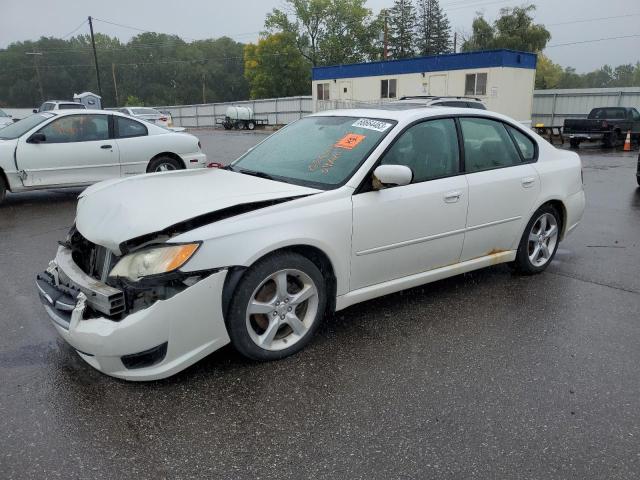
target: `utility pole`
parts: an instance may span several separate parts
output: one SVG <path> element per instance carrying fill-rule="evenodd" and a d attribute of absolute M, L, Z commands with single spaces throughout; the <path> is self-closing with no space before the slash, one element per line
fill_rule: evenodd
<path fill-rule="evenodd" d="M 39 91 L 41 99 L 41 102 L 44 102 L 44 98 L 43 89 L 41 78 L 38 65 L 37 60 L 38 57 L 44 55 L 40 52 L 26 52 L 25 51 L 26 55 L 30 55 L 33 56 L 34 62 L 34 66 L 39 87 Z"/>
<path fill-rule="evenodd" d="M 97 54 L 96 50 L 94 34 L 92 22 L 92 17 L 89 15 L 88 19 L 90 30 L 94 58 L 96 74 L 98 90 L 100 96 L 102 99 L 102 93 L 100 77 Z"/>
<path fill-rule="evenodd" d="M 206 73 L 203 72 L 202 77 L 202 103 L 204 104 L 206 103 L 205 86 L 205 79 Z"/>
<path fill-rule="evenodd" d="M 457 53 L 457 32 L 454 32 L 453 50 L 453 53 Z"/>
<path fill-rule="evenodd" d="M 120 106 L 119 105 L 118 92 L 117 88 L 117 84 L 115 70 L 115 63 L 112 63 L 112 74 L 114 86 L 115 94 L 116 107 Z"/>
<path fill-rule="evenodd" d="M 384 13 L 384 48 L 383 59 L 385 62 L 388 58 L 388 20 L 387 11 L 385 8 Z"/>

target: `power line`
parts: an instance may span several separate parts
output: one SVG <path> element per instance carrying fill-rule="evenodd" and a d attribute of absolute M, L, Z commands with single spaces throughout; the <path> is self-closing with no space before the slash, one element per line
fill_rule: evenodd
<path fill-rule="evenodd" d="M 612 37 L 608 37 L 596 39 L 580 41 L 570 42 L 559 44 L 552 45 L 548 45 L 544 48 L 551 48 L 565 46 L 590 43 L 604 41 L 622 39 L 629 38 L 640 37 L 640 34 L 632 34 L 634 35 L 629 35 Z"/>
<path fill-rule="evenodd" d="M 583 23 L 595 21 L 607 20 L 612 19 L 616 19 L 630 17 L 635 17 L 640 16 L 640 13 L 633 13 L 629 14 L 615 16 L 605 17 L 597 17 L 579 20 L 576 20 L 564 22 L 548 24 L 545 24 L 545 27 L 565 25 L 579 23 Z"/>
<path fill-rule="evenodd" d="M 83 22 L 77 27 L 73 30 L 67 34 L 61 37 L 62 41 L 76 32 L 87 23 L 87 20 L 83 20 Z"/>

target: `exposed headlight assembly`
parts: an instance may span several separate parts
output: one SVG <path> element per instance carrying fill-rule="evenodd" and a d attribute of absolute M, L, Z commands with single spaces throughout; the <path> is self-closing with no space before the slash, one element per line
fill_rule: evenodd
<path fill-rule="evenodd" d="M 179 268 L 183 265 L 191 258 L 198 248 L 200 244 L 185 244 L 169 246 L 164 246 L 147 249 L 124 256 L 115 266 L 111 271 L 109 276 L 126 278 L 132 281 L 137 281 L 147 276 L 171 272 Z"/>

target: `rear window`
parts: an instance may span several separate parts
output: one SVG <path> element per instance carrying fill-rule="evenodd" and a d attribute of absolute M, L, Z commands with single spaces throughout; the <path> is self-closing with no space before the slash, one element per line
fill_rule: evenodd
<path fill-rule="evenodd" d="M 86 106 L 82 104 L 69 103 L 67 104 L 59 104 L 58 107 L 59 110 L 74 109 L 86 109 Z"/>
<path fill-rule="evenodd" d="M 590 119 L 626 119 L 626 110 L 623 108 L 598 108 L 591 111 L 588 117 Z"/>

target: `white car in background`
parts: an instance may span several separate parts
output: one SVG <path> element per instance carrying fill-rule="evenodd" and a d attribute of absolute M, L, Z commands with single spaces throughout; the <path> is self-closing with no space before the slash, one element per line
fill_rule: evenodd
<path fill-rule="evenodd" d="M 167 128 L 173 127 L 171 116 L 152 108 L 146 107 L 126 107 L 117 109 L 118 112 L 137 118 L 141 119 L 154 124 Z"/>
<path fill-rule="evenodd" d="M 51 100 L 45 102 L 37 109 L 33 109 L 33 113 L 45 112 L 46 111 L 69 110 L 83 110 L 87 108 L 83 103 L 69 101 L 59 100 Z"/>
<path fill-rule="evenodd" d="M 9 115 L 4 112 L 4 111 L 0 110 L 0 129 L 1 129 L 6 126 L 13 124 L 14 122 L 13 118 Z"/>
<path fill-rule="evenodd" d="M 99 110 L 62 110 L 37 113 L 0 130 L 0 204 L 4 199 L 7 191 L 18 192 L 55 187 L 72 187 L 85 186 L 104 180 L 151 172 L 206 167 L 206 156 L 201 150 L 199 141 L 194 135 L 178 133 L 114 112 Z"/>
<path fill-rule="evenodd" d="M 551 263 L 560 242 L 580 223 L 585 204 L 580 159 L 574 152 L 559 150 L 509 117 L 477 109 L 409 107 L 406 111 L 395 107 L 324 112 L 304 118 L 278 131 L 224 169 L 169 173 L 101 183 L 84 191 L 79 200 L 76 222 L 47 269 L 36 280 L 42 302 L 58 333 L 93 367 L 110 375 L 132 380 L 151 380 L 170 376 L 230 342 L 241 353 L 256 360 L 277 360 L 299 351 L 310 341 L 326 312 L 458 274 L 505 262 L 524 274 L 540 273 Z"/>

